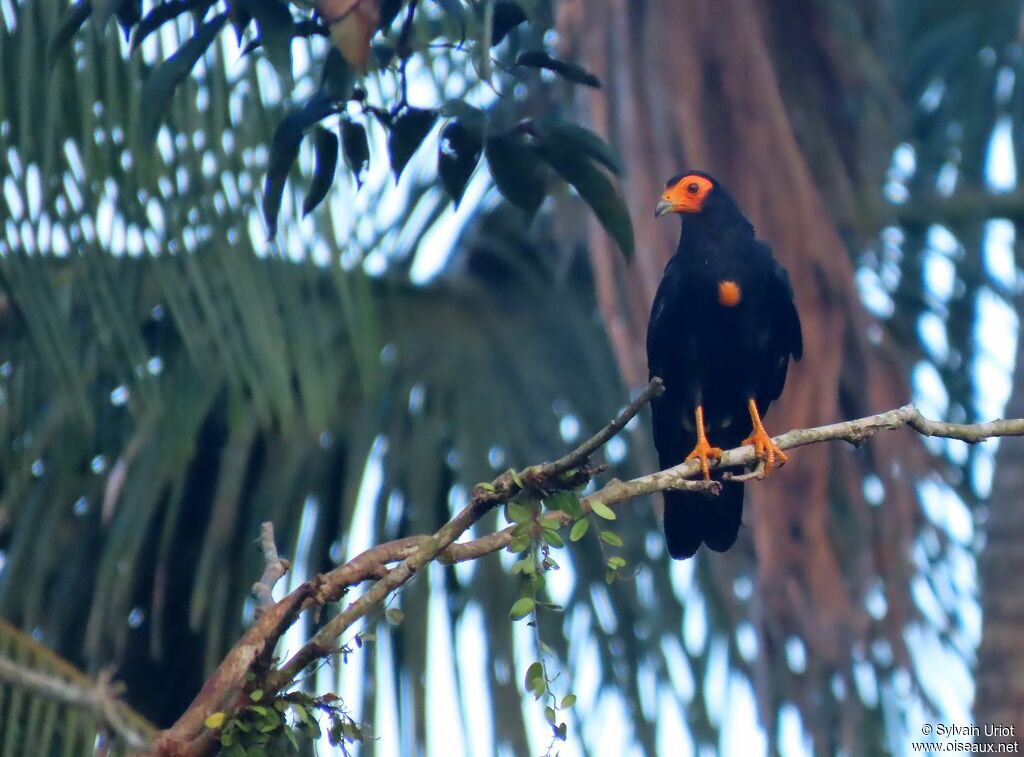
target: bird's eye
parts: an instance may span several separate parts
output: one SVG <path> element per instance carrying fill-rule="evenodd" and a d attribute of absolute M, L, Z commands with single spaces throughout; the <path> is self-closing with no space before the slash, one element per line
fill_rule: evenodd
<path fill-rule="evenodd" d="M 699 190 L 699 185 L 695 182 L 688 184 L 687 189 L 688 193 L 693 194 L 697 194 Z"/>

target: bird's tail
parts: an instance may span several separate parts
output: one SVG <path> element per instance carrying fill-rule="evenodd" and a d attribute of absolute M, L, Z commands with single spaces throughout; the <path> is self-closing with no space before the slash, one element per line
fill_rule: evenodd
<path fill-rule="evenodd" d="M 723 552 L 729 549 L 737 539 L 741 522 L 744 488 L 741 482 L 723 483 L 721 494 L 716 497 L 696 492 L 664 491 L 664 530 L 669 554 L 675 559 L 687 559 L 694 555 L 702 542 L 714 551 Z"/>

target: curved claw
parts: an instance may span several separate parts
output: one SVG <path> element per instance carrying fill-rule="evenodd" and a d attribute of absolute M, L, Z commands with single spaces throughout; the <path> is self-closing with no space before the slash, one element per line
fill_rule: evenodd
<path fill-rule="evenodd" d="M 749 437 L 743 440 L 742 445 L 754 445 L 756 457 L 764 463 L 764 475 L 767 476 L 775 467 L 780 467 L 788 461 L 788 457 L 784 453 L 773 441 L 765 430 L 762 428 L 757 430 Z"/>
<path fill-rule="evenodd" d="M 754 429 L 752 434 L 742 441 L 742 445 L 753 445 L 756 457 L 764 463 L 764 475 L 767 476 L 775 467 L 780 467 L 788 461 L 788 457 L 784 453 L 774 442 L 764 428 L 754 400 L 747 401 Z"/>
<path fill-rule="evenodd" d="M 722 457 L 723 451 L 721 448 L 711 446 L 703 436 L 700 436 L 694 448 L 687 456 L 684 460 L 687 462 L 693 459 L 699 459 L 701 471 L 705 480 L 710 480 L 710 467 L 709 460 L 714 459 L 716 461 Z"/>

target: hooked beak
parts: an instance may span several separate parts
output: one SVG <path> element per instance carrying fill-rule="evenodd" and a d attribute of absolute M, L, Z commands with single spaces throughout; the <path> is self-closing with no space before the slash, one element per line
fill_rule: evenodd
<path fill-rule="evenodd" d="M 673 211 L 674 207 L 673 203 L 662 197 L 657 204 L 655 210 L 655 219 Z"/>

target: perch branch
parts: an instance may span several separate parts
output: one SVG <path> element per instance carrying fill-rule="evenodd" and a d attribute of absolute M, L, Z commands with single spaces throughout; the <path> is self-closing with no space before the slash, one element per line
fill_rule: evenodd
<path fill-rule="evenodd" d="M 585 466 L 588 457 L 621 430 L 662 388 L 656 378 L 636 400 L 596 435 L 560 460 L 502 474 L 488 484 L 475 487 L 468 505 L 433 535 L 410 536 L 371 548 L 344 564 L 303 584 L 267 610 L 236 645 L 181 718 L 156 745 L 158 755 L 198 755 L 211 754 L 217 743 L 202 726 L 205 717 L 240 695 L 245 675 L 260 661 L 267 659 L 278 639 L 303 610 L 340 599 L 348 587 L 376 578 L 369 590 L 332 619 L 282 665 L 268 673 L 262 688 L 271 695 L 289 686 L 308 665 L 335 652 L 343 634 L 435 558 L 447 564 L 475 559 L 504 549 L 512 540 L 512 526 L 462 543 L 455 541 L 494 506 L 508 501 L 524 491 L 535 493 L 573 488 L 589 481 L 593 471 Z M 782 450 L 838 439 L 858 446 L 876 433 L 907 427 L 925 436 L 956 438 L 972 444 L 992 437 L 1024 436 L 1024 419 L 1000 420 L 977 424 L 953 424 L 926 419 L 912 404 L 860 419 L 807 429 L 793 430 L 773 439 Z M 719 483 L 693 479 L 700 474 L 697 460 L 623 482 L 615 478 L 581 501 L 584 514 L 590 513 L 595 499 L 611 506 L 645 495 L 668 490 L 690 490 L 717 493 Z M 715 468 L 748 467 L 757 462 L 751 445 L 725 451 Z M 567 513 L 554 513 L 563 526 L 573 521 Z"/>

